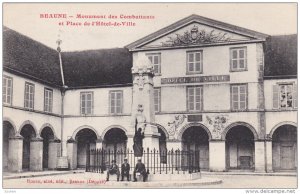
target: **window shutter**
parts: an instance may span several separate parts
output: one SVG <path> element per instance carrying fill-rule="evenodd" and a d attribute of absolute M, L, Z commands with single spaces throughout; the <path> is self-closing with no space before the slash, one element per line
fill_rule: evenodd
<path fill-rule="evenodd" d="M 190 110 L 194 110 L 194 88 L 188 88 L 188 109 Z"/>
<path fill-rule="evenodd" d="M 47 90 L 44 90 L 44 111 L 47 111 Z"/>
<path fill-rule="evenodd" d="M 273 85 L 273 109 L 278 109 L 279 107 L 279 89 L 278 85 Z"/>
<path fill-rule="evenodd" d="M 292 85 L 294 86 L 293 89 L 293 104 L 294 108 L 297 108 L 298 104 L 297 106 L 297 97 L 298 99 L 297 94 L 297 84 Z"/>
<path fill-rule="evenodd" d="M 200 110 L 202 111 L 204 109 L 203 104 L 203 87 L 200 87 L 200 102 L 201 106 Z"/>
<path fill-rule="evenodd" d="M 110 113 L 114 113 L 115 102 L 114 101 L 114 92 L 111 92 L 110 95 Z"/>

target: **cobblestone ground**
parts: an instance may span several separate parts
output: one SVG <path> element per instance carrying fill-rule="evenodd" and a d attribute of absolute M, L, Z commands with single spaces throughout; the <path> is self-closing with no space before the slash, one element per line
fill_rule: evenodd
<path fill-rule="evenodd" d="M 205 177 L 216 177 L 222 179 L 222 184 L 201 186 L 201 188 L 292 188 L 296 189 L 297 187 L 297 177 L 293 176 L 267 176 L 245 175 L 205 175 Z"/>
<path fill-rule="evenodd" d="M 3 180 L 3 188 L 69 188 L 100 188 L 107 187 L 114 188 L 114 185 L 118 185 L 118 188 L 123 187 L 128 188 L 124 183 L 120 183 L 111 181 L 107 183 L 104 178 L 95 173 L 90 174 L 84 173 L 79 174 L 73 174 L 61 175 L 38 177 L 31 178 L 11 179 Z M 188 188 L 252 188 L 297 188 L 297 177 L 292 176 L 266 176 L 244 175 L 206 175 L 202 178 L 217 178 L 222 179 L 223 182 L 221 184 L 213 185 L 188 186 Z M 130 182 L 128 186 L 135 186 L 139 188 L 143 187 L 143 183 L 141 182 L 134 183 Z M 169 187 L 172 188 L 171 184 Z"/>

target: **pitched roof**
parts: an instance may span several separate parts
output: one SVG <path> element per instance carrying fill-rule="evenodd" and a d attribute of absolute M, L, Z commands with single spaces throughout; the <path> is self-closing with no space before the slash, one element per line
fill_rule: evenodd
<path fill-rule="evenodd" d="M 297 76 L 297 35 L 295 34 L 293 35 L 287 35 L 273 36 L 269 37 L 265 43 L 265 70 L 264 72 L 265 78 L 270 77 L 281 77 L 286 76 L 284 77 L 293 76 Z"/>
<path fill-rule="evenodd" d="M 132 65 L 132 56 L 126 48 L 117 48 L 113 49 L 108 49 L 92 50 L 72 52 L 62 52 L 63 70 L 64 71 L 65 83 L 68 87 L 99 87 L 125 85 L 132 83 L 131 69 Z M 61 75 L 58 55 L 57 51 L 44 45 L 43 44 L 23 35 L 4 26 L 3 31 L 3 64 L 4 70 L 24 76 L 37 81 L 56 86 L 62 86 Z"/>
<path fill-rule="evenodd" d="M 237 26 L 219 21 L 208 18 L 194 14 L 191 15 L 176 22 L 151 34 L 136 41 L 124 47 L 130 48 L 128 49 L 133 49 L 141 44 L 145 42 L 151 41 L 153 39 L 161 36 L 174 30 L 174 29 L 179 27 L 190 23 L 191 22 L 196 21 L 205 25 L 211 26 L 217 28 L 223 29 L 248 36 L 252 38 L 260 39 L 264 39 L 269 36 L 269 35 L 258 32 L 248 29 Z"/>
<path fill-rule="evenodd" d="M 116 48 L 112 49 L 90 50 L 85 51 L 71 52 L 62 52 L 62 60 L 64 71 L 65 80 L 65 84 L 69 87 L 87 87 L 119 85 L 123 85 L 132 84 L 132 76 L 131 72 L 132 62 L 132 56 L 128 49 L 122 48 Z"/>
<path fill-rule="evenodd" d="M 8 28 L 4 27 L 3 30 L 3 68 L 8 71 L 14 73 L 20 74 L 45 83 L 52 85 L 61 86 L 61 81 L 59 64 L 58 55 L 56 51 L 32 39 L 14 31 Z"/>

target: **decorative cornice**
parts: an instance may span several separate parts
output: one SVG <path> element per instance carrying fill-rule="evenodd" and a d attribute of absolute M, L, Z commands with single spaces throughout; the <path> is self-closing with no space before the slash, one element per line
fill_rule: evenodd
<path fill-rule="evenodd" d="M 13 136 L 8 138 L 11 140 L 23 140 L 24 139 L 23 136 L 22 136 L 18 133 Z"/>
<path fill-rule="evenodd" d="M 53 139 L 51 139 L 50 138 L 49 143 L 61 143 L 61 140 L 57 138 Z"/>
<path fill-rule="evenodd" d="M 147 74 L 152 76 L 153 78 L 154 74 L 154 70 L 152 65 L 150 64 L 145 64 L 147 65 L 137 66 L 133 66 L 131 70 L 132 70 L 132 71 L 133 76 L 135 74 L 142 75 Z"/>
<path fill-rule="evenodd" d="M 71 138 L 67 140 L 67 143 L 76 143 L 77 141 L 71 137 Z"/>
<path fill-rule="evenodd" d="M 35 137 L 37 138 L 33 138 L 29 141 L 32 142 L 42 142 L 43 140 L 43 138 L 39 137 Z"/>

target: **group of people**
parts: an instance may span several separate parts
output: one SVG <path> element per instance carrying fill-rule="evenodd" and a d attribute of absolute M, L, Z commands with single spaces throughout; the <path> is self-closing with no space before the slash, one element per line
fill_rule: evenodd
<path fill-rule="evenodd" d="M 136 176 L 138 172 L 143 177 L 143 181 L 145 182 L 147 178 L 147 172 L 145 166 L 141 161 L 141 159 L 138 159 L 138 161 L 134 169 L 133 174 L 133 181 L 136 182 L 137 180 Z M 130 179 L 130 166 L 127 159 L 125 157 L 124 162 L 121 166 L 121 181 L 124 181 L 124 177 L 126 177 L 128 182 Z M 117 174 L 117 181 L 119 181 L 120 173 L 118 165 L 117 165 L 115 160 L 112 160 L 112 163 L 107 171 L 107 176 L 106 180 L 109 181 L 109 175 Z"/>

